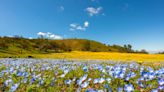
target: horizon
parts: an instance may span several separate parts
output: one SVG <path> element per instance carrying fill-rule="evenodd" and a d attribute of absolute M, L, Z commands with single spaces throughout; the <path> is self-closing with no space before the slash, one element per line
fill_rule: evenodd
<path fill-rule="evenodd" d="M 163 0 L 139 0 L 135 1 L 131 0 L 85 0 L 87 1 L 79 0 L 63 0 L 47 1 L 41 0 L 35 1 L 31 0 L 25 1 L 18 0 L 10 1 L 4 0 L 0 2 L 0 36 L 8 36 L 21 35 L 26 38 L 32 37 L 33 38 L 37 38 L 39 33 L 51 33 L 51 37 L 55 39 L 70 38 L 74 38 L 94 40 L 103 43 L 113 45 L 111 44 L 115 44 L 123 46 L 125 44 L 131 44 L 135 50 L 139 50 L 144 49 L 150 52 L 159 52 L 164 50 L 164 41 L 163 43 L 164 35 L 163 37 L 164 31 L 164 11 Z"/>

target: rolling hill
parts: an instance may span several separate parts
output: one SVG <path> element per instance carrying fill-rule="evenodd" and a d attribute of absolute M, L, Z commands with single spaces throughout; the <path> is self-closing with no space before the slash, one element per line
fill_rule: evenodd
<path fill-rule="evenodd" d="M 58 53 L 74 51 L 83 51 L 100 52 L 125 52 L 123 53 L 132 52 L 130 53 L 134 52 L 131 45 L 126 45 L 123 47 L 124 46 L 114 45 L 107 45 L 96 41 L 84 39 L 65 39 L 59 40 L 45 39 L 41 38 L 35 39 L 29 39 L 21 37 L 0 37 L 0 52 L 3 53 L 17 54 L 30 53 Z"/>

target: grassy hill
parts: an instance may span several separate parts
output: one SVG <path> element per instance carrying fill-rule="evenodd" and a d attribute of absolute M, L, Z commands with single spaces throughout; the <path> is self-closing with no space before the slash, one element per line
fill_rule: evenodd
<path fill-rule="evenodd" d="M 22 54 L 42 54 L 55 53 L 59 53 L 75 51 L 82 51 L 99 52 L 114 52 L 131 53 L 137 53 L 133 50 L 131 45 L 126 45 L 123 47 L 124 46 L 115 45 L 109 46 L 111 45 L 106 45 L 96 41 L 84 39 L 69 39 L 55 40 L 39 38 L 37 39 L 29 39 L 21 37 L 12 37 L 14 38 L 8 37 L 0 37 L 0 55 L 9 54 L 13 55 Z"/>

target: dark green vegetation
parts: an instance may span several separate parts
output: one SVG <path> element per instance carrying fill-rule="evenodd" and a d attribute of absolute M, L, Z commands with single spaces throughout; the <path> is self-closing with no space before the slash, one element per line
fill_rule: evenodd
<path fill-rule="evenodd" d="M 91 40 L 81 39 L 69 39 L 55 40 L 39 38 L 37 39 L 29 39 L 21 37 L 0 37 L 0 51 L 1 53 L 16 54 L 33 53 L 58 53 L 74 51 L 83 51 L 100 52 L 116 52 L 133 53 L 147 53 L 147 52 L 143 50 L 144 51 L 136 51 L 132 50 L 132 46 L 130 44 L 122 46 L 116 45 L 110 45 L 102 44 L 102 43 Z"/>
<path fill-rule="evenodd" d="M 160 52 L 157 54 L 164 54 L 164 52 Z"/>

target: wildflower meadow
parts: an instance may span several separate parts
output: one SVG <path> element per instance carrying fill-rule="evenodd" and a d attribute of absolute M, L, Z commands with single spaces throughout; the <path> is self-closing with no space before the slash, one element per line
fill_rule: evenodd
<path fill-rule="evenodd" d="M 25 92 L 23 91 L 32 92 L 163 92 L 164 90 L 164 69 L 163 64 L 162 62 L 160 66 L 150 66 L 145 64 L 145 65 L 131 61 L 131 63 L 126 62 L 122 62 L 106 61 L 102 62 L 98 60 L 86 61 L 78 61 L 74 60 L 70 61 L 66 60 L 42 59 L 0 59 L 0 91 L 3 92 Z"/>

